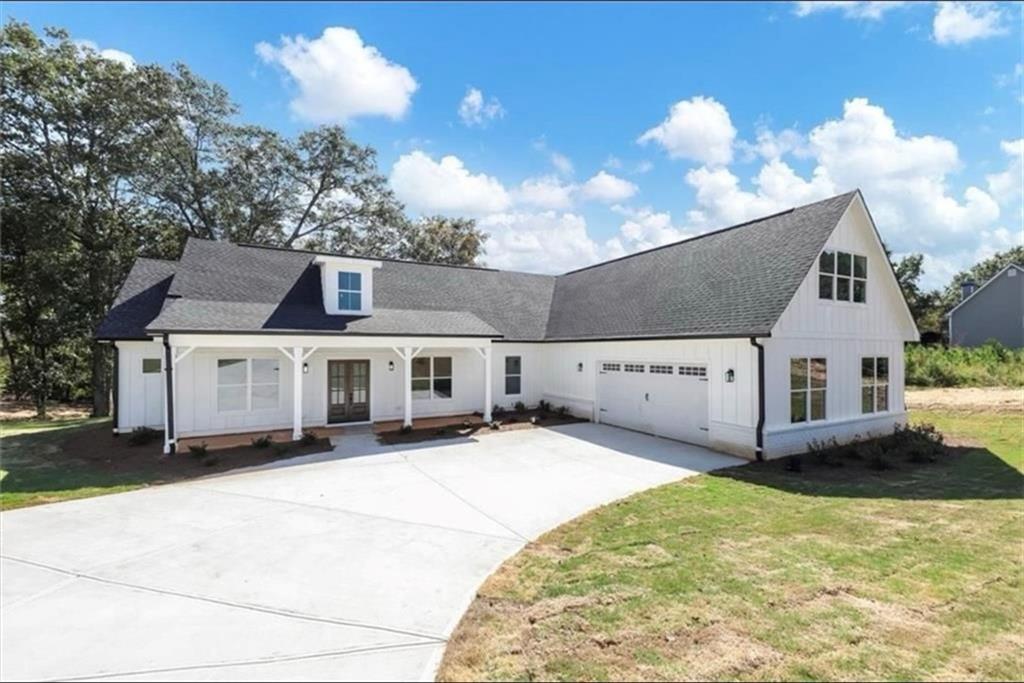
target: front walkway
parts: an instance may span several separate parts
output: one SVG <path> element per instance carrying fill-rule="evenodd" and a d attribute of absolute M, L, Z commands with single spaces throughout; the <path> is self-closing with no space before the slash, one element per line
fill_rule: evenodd
<path fill-rule="evenodd" d="M 2 541 L 2 678 L 6 680 L 97 678 L 117 680 L 395 680 L 432 678 L 447 639 L 485 577 L 533 537 L 589 509 L 646 488 L 742 461 L 699 448 L 601 425 L 577 424 L 398 447 L 380 445 L 368 428 L 341 436 L 334 452 L 301 457 L 238 473 L 127 493 L 13 511 L 0 514 Z"/>

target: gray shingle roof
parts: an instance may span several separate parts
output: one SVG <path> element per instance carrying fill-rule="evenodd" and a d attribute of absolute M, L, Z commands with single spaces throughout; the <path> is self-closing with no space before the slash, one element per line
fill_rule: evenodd
<path fill-rule="evenodd" d="M 140 259 L 130 274 L 116 304 L 96 334 L 103 337 L 140 338 L 143 331 L 305 332 L 345 334 L 495 336 L 514 341 L 749 335 L 766 335 L 777 321 L 856 192 L 852 192 L 754 221 L 558 276 L 553 276 L 387 260 L 374 273 L 374 315 L 367 317 L 331 316 L 323 311 L 319 267 L 313 263 L 316 253 L 190 239 L 177 263 Z"/>

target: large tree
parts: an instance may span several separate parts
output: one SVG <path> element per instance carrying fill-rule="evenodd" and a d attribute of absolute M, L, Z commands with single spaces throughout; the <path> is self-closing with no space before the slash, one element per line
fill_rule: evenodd
<path fill-rule="evenodd" d="M 401 257 L 420 261 L 458 265 L 475 264 L 487 235 L 478 229 L 474 220 L 465 218 L 449 218 L 442 216 L 432 216 L 422 218 L 412 225 L 408 231 L 401 249 Z"/>

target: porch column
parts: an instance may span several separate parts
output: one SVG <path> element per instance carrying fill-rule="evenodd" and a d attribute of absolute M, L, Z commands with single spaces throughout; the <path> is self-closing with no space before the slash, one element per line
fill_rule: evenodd
<path fill-rule="evenodd" d="M 412 347 L 404 347 L 402 356 L 404 361 L 404 411 L 403 426 L 412 427 L 412 393 L 411 389 L 412 371 L 412 363 L 414 355 Z"/>
<path fill-rule="evenodd" d="M 485 383 L 483 420 L 489 424 L 492 420 L 492 407 L 493 403 L 492 396 L 492 347 L 489 345 L 483 349 L 482 355 L 485 365 Z"/>
<path fill-rule="evenodd" d="M 304 362 L 303 347 L 293 347 L 292 359 L 293 361 L 293 427 L 292 440 L 297 441 L 302 438 L 302 410 L 303 388 L 303 368 Z"/>

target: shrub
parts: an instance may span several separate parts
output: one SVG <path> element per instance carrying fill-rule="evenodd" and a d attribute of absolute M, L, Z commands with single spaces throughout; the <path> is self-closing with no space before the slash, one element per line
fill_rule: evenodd
<path fill-rule="evenodd" d="M 491 430 L 500 430 L 501 426 L 500 422 L 495 420 L 490 423 L 489 426 Z"/>
<path fill-rule="evenodd" d="M 863 442 L 863 449 L 862 453 L 867 462 L 869 468 L 880 471 L 891 468 L 885 457 L 885 451 L 882 446 L 879 439 Z"/>
<path fill-rule="evenodd" d="M 272 444 L 273 440 L 270 435 L 266 435 L 254 438 L 250 441 L 255 448 L 264 448 L 268 447 Z"/>
<path fill-rule="evenodd" d="M 564 418 L 569 415 L 569 409 L 566 405 L 562 405 L 557 408 L 556 412 L 559 417 Z"/>
<path fill-rule="evenodd" d="M 138 446 L 150 443 L 160 438 L 162 434 L 160 431 L 147 427 L 138 427 L 133 429 L 128 438 L 128 443 L 132 446 Z"/>
<path fill-rule="evenodd" d="M 498 416 L 502 415 L 506 412 L 505 408 L 497 404 L 495 404 L 492 409 L 492 416 Z"/>
<path fill-rule="evenodd" d="M 317 443 L 319 439 L 318 439 L 317 435 L 312 432 L 308 431 L 304 431 L 299 441 L 300 445 L 305 446 L 309 446 Z"/>
<path fill-rule="evenodd" d="M 897 426 L 892 434 L 884 436 L 862 440 L 858 433 L 851 442 L 840 445 L 834 437 L 824 441 L 815 439 L 808 443 L 806 455 L 813 457 L 819 465 L 841 466 L 839 459 L 862 460 L 872 469 L 879 470 L 891 469 L 891 464 L 889 458 L 904 459 L 917 463 L 933 462 L 945 452 L 943 436 L 932 424 L 909 426 Z M 791 469 L 788 462 L 786 470 Z"/>
<path fill-rule="evenodd" d="M 551 412 L 552 408 L 551 403 L 543 399 L 539 401 L 538 406 L 539 410 L 544 413 Z"/>
<path fill-rule="evenodd" d="M 807 444 L 808 448 L 807 454 L 813 456 L 817 463 L 823 465 L 832 465 L 837 466 L 842 464 L 834 459 L 838 456 L 841 448 L 834 436 L 826 440 L 813 439 Z"/>
<path fill-rule="evenodd" d="M 1024 349 L 1013 350 L 1005 347 L 994 340 L 975 348 L 908 345 L 905 354 L 905 373 L 907 385 L 931 387 L 983 386 L 1024 386 Z"/>
<path fill-rule="evenodd" d="M 932 424 L 922 424 L 920 425 L 902 427 L 897 425 L 891 439 L 893 452 L 905 457 L 912 462 L 918 463 L 933 462 L 944 453 L 944 437 Z"/>
<path fill-rule="evenodd" d="M 191 456 L 200 459 L 205 458 L 208 454 L 208 446 L 206 442 L 201 443 L 203 444 L 195 445 L 189 445 L 189 449 Z"/>
<path fill-rule="evenodd" d="M 525 404 L 521 401 L 517 401 L 514 405 L 515 411 L 520 414 L 525 413 L 527 409 Z"/>

